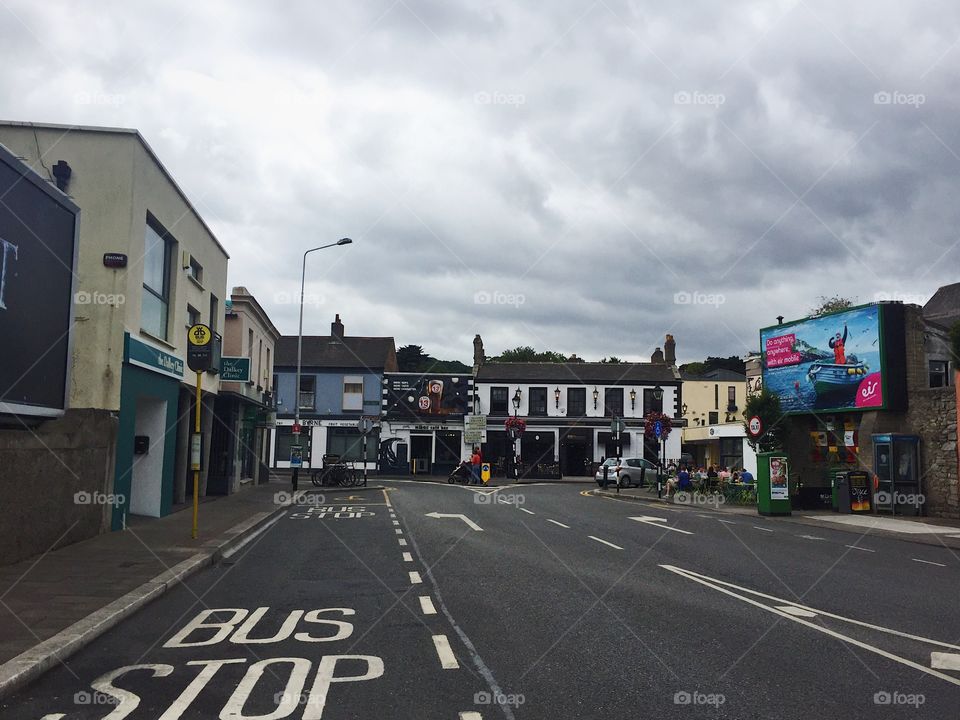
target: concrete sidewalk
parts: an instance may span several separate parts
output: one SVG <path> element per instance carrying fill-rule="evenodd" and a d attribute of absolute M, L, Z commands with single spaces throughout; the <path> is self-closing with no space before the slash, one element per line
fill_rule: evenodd
<path fill-rule="evenodd" d="M 160 519 L 135 518 L 126 530 L 103 534 L 0 569 L 0 696 L 29 680 L 68 655 L 192 573 L 212 563 L 282 512 L 291 499 L 288 486 L 276 482 L 241 490 L 233 495 L 217 498 L 204 498 L 199 507 L 199 537 L 191 539 L 192 511 L 191 505 Z"/>
<path fill-rule="evenodd" d="M 911 542 L 955 549 L 960 549 L 960 521 L 942 518 L 842 514 L 821 510 L 794 510 L 790 516 L 780 516 L 764 518 L 771 522 L 785 522 L 862 534 L 892 537 Z M 633 488 L 605 490 L 599 488 L 593 491 L 595 495 L 628 501 L 696 508 L 700 511 L 754 517 L 759 517 L 756 507 L 704 501 L 680 502 L 657 497 L 656 489 Z"/>

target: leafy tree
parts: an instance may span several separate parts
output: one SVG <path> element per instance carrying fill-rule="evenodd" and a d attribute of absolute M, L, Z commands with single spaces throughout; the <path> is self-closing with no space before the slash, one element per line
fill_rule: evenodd
<path fill-rule="evenodd" d="M 612 364 L 620 364 L 624 362 L 623 360 L 616 356 L 610 356 L 609 358 L 605 357 L 600 361 L 601 363 Z"/>
<path fill-rule="evenodd" d="M 398 369 L 402 372 L 463 373 L 469 372 L 471 368 L 462 362 L 454 360 L 439 360 L 425 353 L 420 345 L 406 345 L 397 350 Z"/>
<path fill-rule="evenodd" d="M 850 299 L 836 295 L 831 297 L 823 296 L 819 296 L 819 305 L 810 310 L 811 316 L 818 317 L 827 314 L 847 309 L 853 306 L 855 299 Z"/>
<path fill-rule="evenodd" d="M 548 350 L 539 352 L 530 346 L 518 346 L 518 347 L 504 351 L 498 356 L 490 359 L 491 362 L 534 362 L 557 363 L 564 363 L 568 361 L 564 354 Z"/>
<path fill-rule="evenodd" d="M 744 426 L 747 431 L 747 439 L 750 446 L 757 452 L 768 452 L 782 449 L 786 436 L 787 429 L 784 424 L 784 416 L 778 396 L 765 388 L 761 392 L 750 396 L 747 400 L 744 411 Z M 749 419 L 755 416 L 760 418 L 763 433 L 757 438 L 753 438 L 749 432 Z"/>
<path fill-rule="evenodd" d="M 709 356 L 704 362 L 690 362 L 679 366 L 679 370 L 687 374 L 695 376 L 700 376 L 716 369 L 725 369 L 745 375 L 745 363 L 739 356 L 721 357 Z"/>

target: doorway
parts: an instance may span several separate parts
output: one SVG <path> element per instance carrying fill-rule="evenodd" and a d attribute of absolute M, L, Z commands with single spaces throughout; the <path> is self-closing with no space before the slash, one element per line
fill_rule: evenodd
<path fill-rule="evenodd" d="M 560 453 L 561 473 L 566 476 L 591 476 L 593 455 L 592 432 L 584 429 L 570 429 L 562 436 Z"/>
<path fill-rule="evenodd" d="M 410 438 L 410 458 L 416 474 L 427 473 L 431 472 L 432 450 L 432 435 L 414 435 L 412 434 Z"/>
<path fill-rule="evenodd" d="M 145 436 L 147 440 L 146 451 L 134 455 L 131 474 L 130 505 L 130 513 L 152 517 L 160 517 L 161 511 L 165 438 L 165 421 L 167 409 L 167 401 L 155 398 L 141 397 L 136 400 L 134 436 Z"/>

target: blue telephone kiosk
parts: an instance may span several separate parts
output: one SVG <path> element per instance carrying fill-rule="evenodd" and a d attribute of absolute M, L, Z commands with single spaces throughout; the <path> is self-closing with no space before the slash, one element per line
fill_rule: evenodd
<path fill-rule="evenodd" d="M 917 435 L 895 434 L 876 434 L 872 436 L 874 449 L 874 470 L 877 480 L 874 498 L 875 512 L 897 515 L 921 515 L 923 510 L 923 493 L 920 477 L 919 452 L 920 440 Z"/>

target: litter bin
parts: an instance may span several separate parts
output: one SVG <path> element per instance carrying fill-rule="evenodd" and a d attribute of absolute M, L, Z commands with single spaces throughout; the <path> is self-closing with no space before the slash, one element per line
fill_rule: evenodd
<path fill-rule="evenodd" d="M 761 453 L 757 454 L 758 468 L 756 481 L 757 487 L 757 506 L 758 514 L 766 516 L 791 516 L 791 508 L 789 472 L 789 460 L 783 453 L 770 453 Z"/>

